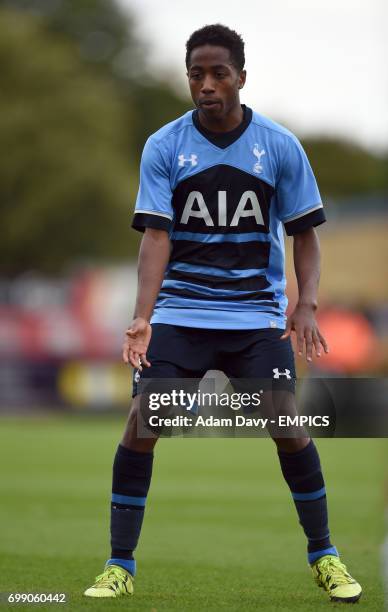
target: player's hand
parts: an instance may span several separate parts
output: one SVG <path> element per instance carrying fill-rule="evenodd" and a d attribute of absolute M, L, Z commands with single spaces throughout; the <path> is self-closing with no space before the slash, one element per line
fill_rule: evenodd
<path fill-rule="evenodd" d="M 313 355 L 314 348 L 317 358 L 321 357 L 321 348 L 323 347 L 324 352 L 328 354 L 329 350 L 326 340 L 320 332 L 315 317 L 315 312 L 314 307 L 302 304 L 297 306 L 289 318 L 285 332 L 281 337 L 282 340 L 290 337 L 292 331 L 296 332 L 298 354 L 302 356 L 305 347 L 306 360 L 311 363 Z"/>
<path fill-rule="evenodd" d="M 139 317 L 133 320 L 130 328 L 126 330 L 125 335 L 126 335 L 123 347 L 123 352 L 122 354 L 124 363 L 128 364 L 129 363 L 135 368 L 141 371 L 143 366 L 150 367 L 151 363 L 147 360 L 147 356 L 146 354 L 151 337 L 152 330 L 151 326 L 147 320 Z"/>

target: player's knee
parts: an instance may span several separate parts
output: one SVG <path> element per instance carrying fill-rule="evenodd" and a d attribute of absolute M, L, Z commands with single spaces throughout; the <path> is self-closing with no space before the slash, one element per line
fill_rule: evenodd
<path fill-rule="evenodd" d="M 140 394 L 134 398 L 132 403 L 123 437 L 121 443 L 128 448 L 140 452 L 151 452 L 156 443 L 158 436 L 147 428 L 141 408 Z"/>
<path fill-rule="evenodd" d="M 136 396 L 133 400 L 129 413 L 125 433 L 132 436 L 136 434 L 138 427 L 138 425 L 141 419 L 140 401 L 140 396 Z"/>

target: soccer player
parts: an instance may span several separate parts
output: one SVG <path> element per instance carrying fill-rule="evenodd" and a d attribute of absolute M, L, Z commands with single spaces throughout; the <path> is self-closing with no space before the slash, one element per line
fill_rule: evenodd
<path fill-rule="evenodd" d="M 239 93 L 246 81 L 244 43 L 237 33 L 222 25 L 208 25 L 193 33 L 187 42 L 186 65 L 191 95 L 196 108 L 156 132 L 147 141 L 142 155 L 139 190 L 132 227 L 144 233 L 140 249 L 138 290 L 135 314 L 123 347 L 123 360 L 135 368 L 133 391 L 134 398 L 128 422 L 114 460 L 111 513 L 111 556 L 95 584 L 84 592 L 86 596 L 108 598 L 132 594 L 136 565 L 133 555 L 139 539 L 152 472 L 153 450 L 158 436 L 140 437 L 137 428 L 140 412 L 139 379 L 200 379 L 210 369 L 222 370 L 230 379 L 274 379 L 284 375 L 295 380 L 294 359 L 290 335 L 296 333 L 297 349 L 309 362 L 328 348 L 315 320 L 320 269 L 320 251 L 315 227 L 325 221 L 320 195 L 311 167 L 297 138 L 288 130 L 240 103 Z M 281 469 L 292 495 L 300 522 L 307 539 L 307 557 L 316 581 L 335 601 L 356 602 L 361 596 L 361 586 L 350 576 L 330 539 L 325 488 L 317 447 L 307 436 L 292 438 L 275 438 Z M 283 226 L 293 241 L 294 266 L 298 284 L 298 302 L 287 322 L 286 315 Z"/>

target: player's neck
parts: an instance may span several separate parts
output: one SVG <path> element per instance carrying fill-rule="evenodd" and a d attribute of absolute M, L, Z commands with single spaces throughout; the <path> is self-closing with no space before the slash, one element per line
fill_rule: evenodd
<path fill-rule="evenodd" d="M 244 117 L 244 113 L 240 103 L 238 103 L 228 114 L 220 118 L 210 118 L 206 116 L 204 112 L 200 108 L 198 111 L 198 118 L 201 125 L 206 129 L 213 132 L 219 132 L 219 133 L 232 131 L 239 126 L 242 122 Z"/>

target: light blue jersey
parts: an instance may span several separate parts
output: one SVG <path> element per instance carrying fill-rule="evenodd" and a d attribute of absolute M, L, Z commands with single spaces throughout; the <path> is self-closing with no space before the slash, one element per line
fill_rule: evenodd
<path fill-rule="evenodd" d="M 199 122 L 197 111 L 191 111 L 160 129 L 147 140 L 141 160 L 140 184 L 132 227 L 141 231 L 147 227 L 169 231 L 172 244 L 170 259 L 151 322 L 202 328 L 235 329 L 285 328 L 287 300 L 285 293 L 284 242 L 283 224 L 288 235 L 293 235 L 325 221 L 320 195 L 313 172 L 303 149 L 296 137 L 285 128 L 244 106 L 244 120 L 234 131 L 222 134 L 209 133 Z"/>

